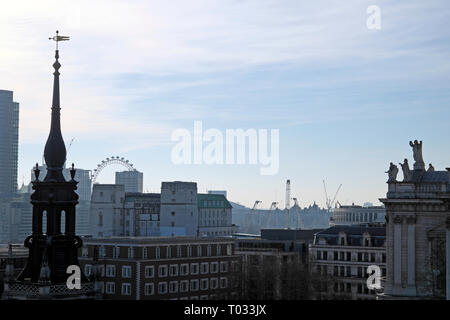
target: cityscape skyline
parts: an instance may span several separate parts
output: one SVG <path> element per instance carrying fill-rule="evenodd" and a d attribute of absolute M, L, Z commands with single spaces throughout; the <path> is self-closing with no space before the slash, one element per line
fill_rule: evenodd
<path fill-rule="evenodd" d="M 125 5 L 118 2 L 59 6 L 50 1 L 37 4 L 7 4 L 2 11 L 2 59 L 0 88 L 14 91 L 15 100 L 20 103 L 19 164 L 18 184 L 28 181 L 30 168 L 41 159 L 49 122 L 50 92 L 51 83 L 48 79 L 49 46 L 42 34 L 52 34 L 55 24 L 72 37 L 71 50 L 61 50 L 63 69 L 61 92 L 66 98 L 61 116 L 65 143 L 75 138 L 68 155 L 68 163 L 75 162 L 79 168 L 93 169 L 100 160 L 113 155 L 129 158 L 144 175 L 144 190 L 159 190 L 162 181 L 197 181 L 199 190 L 228 190 L 229 200 L 252 206 L 255 200 L 263 200 L 262 207 L 269 207 L 272 201 L 284 202 L 285 180 L 292 180 L 292 196 L 298 198 L 301 206 L 317 203 L 325 207 L 322 179 L 326 180 L 329 194 L 344 184 L 337 199 L 343 204 L 371 202 L 376 204 L 385 194 L 389 162 L 400 163 L 410 151 L 405 141 L 424 140 L 425 161 L 441 171 L 450 155 L 442 136 L 449 136 L 448 115 L 448 63 L 445 57 L 449 34 L 444 1 L 434 1 L 435 7 L 413 1 L 407 5 L 382 2 L 382 30 L 367 30 L 366 23 L 368 2 L 350 3 L 336 7 L 287 2 L 285 7 L 275 6 L 274 2 L 250 2 L 226 6 L 201 2 L 178 6 L 137 2 Z M 259 166 L 241 165 L 175 165 L 170 162 L 170 135 L 177 127 L 193 130 L 194 120 L 202 120 L 205 128 L 230 129 L 280 129 L 280 170 L 276 176 L 259 176 Z M 107 168 L 98 182 L 113 182 L 114 171 Z M 16 17 L 18 24 L 7 23 Z"/>
<path fill-rule="evenodd" d="M 49 0 L 39 4 L 7 4 L 5 24 L 0 18 L 0 36 L 7 49 L 0 52 L 5 79 L 0 79 L 0 268 L 0 300 L 236 300 L 237 304 L 227 304 L 230 316 L 266 316 L 264 308 L 276 300 L 450 300 L 450 151 L 445 144 L 449 135 L 450 67 L 446 53 L 450 28 L 439 30 L 445 23 L 449 24 L 450 8 L 438 10 L 443 1 L 423 2 L 365 4 L 320 0 L 316 3 L 266 0 L 179 3 L 137 0 L 127 3 L 122 0 L 77 3 Z M 48 47 L 40 39 L 49 25 L 61 25 L 48 40 L 54 40 L 54 59 L 45 62 L 54 70 L 45 72 L 45 79 L 53 78 L 51 89 L 46 87 L 41 62 Z M 181 302 L 185 315 L 227 315 L 227 310 L 188 301 Z M 43 110 L 46 97 L 41 89 L 51 92 L 50 116 Z M 58 42 L 75 39 L 69 51 Z M 251 306 L 261 307 L 257 313 L 248 312 Z"/>

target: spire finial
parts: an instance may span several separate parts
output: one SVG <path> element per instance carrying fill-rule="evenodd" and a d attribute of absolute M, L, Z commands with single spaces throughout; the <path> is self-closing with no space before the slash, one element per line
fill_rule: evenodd
<path fill-rule="evenodd" d="M 56 30 L 56 35 L 52 37 L 49 37 L 49 40 L 54 40 L 56 43 L 56 51 L 58 51 L 58 42 L 61 41 L 65 41 L 70 40 L 70 37 L 68 36 L 59 36 L 59 32 L 60 31 Z"/>
<path fill-rule="evenodd" d="M 55 70 L 54 75 L 54 80 L 53 91 L 51 124 L 50 133 L 46 145 L 45 144 L 44 156 L 47 167 L 47 174 L 43 181 L 65 181 L 62 171 L 66 158 L 66 150 L 61 131 L 60 124 L 60 108 L 59 71 L 61 65 L 58 60 L 59 56 L 58 46 L 58 42 L 69 40 L 69 36 L 60 36 L 58 31 L 56 31 L 56 35 L 48 39 L 56 41 L 56 49 L 55 56 L 56 60 L 53 65 Z"/>

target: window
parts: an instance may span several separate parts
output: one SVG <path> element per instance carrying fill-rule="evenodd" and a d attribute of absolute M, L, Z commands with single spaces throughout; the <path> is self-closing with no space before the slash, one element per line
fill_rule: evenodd
<path fill-rule="evenodd" d="M 191 257 L 192 255 L 192 248 L 193 247 L 189 246 L 188 245 L 187 252 L 188 257 Z"/>
<path fill-rule="evenodd" d="M 115 294 L 115 283 L 113 282 L 106 282 L 106 293 L 109 294 Z"/>
<path fill-rule="evenodd" d="M 154 276 L 154 266 L 146 266 L 145 269 L 145 278 L 153 278 Z"/>
<path fill-rule="evenodd" d="M 208 245 L 207 248 L 207 255 L 208 257 L 211 256 L 211 245 Z"/>
<path fill-rule="evenodd" d="M 220 279 L 220 287 L 223 288 L 227 288 L 228 284 L 228 279 L 225 277 L 221 278 Z"/>
<path fill-rule="evenodd" d="M 88 255 L 88 247 L 82 247 L 82 257 L 87 257 Z"/>
<path fill-rule="evenodd" d="M 209 279 L 205 278 L 203 279 L 201 279 L 200 282 L 200 290 L 208 290 L 209 284 Z"/>
<path fill-rule="evenodd" d="M 92 271 L 92 266 L 90 264 L 86 264 L 84 270 L 85 268 L 85 275 L 89 277 L 91 275 Z"/>
<path fill-rule="evenodd" d="M 229 244 L 227 246 L 227 255 L 232 255 L 232 246 L 233 245 Z"/>
<path fill-rule="evenodd" d="M 105 293 L 105 291 L 104 282 L 98 282 L 99 286 L 99 290 L 101 293 Z"/>
<path fill-rule="evenodd" d="M 166 256 L 167 258 L 171 258 L 171 248 L 172 247 L 168 246 L 166 248 Z"/>
<path fill-rule="evenodd" d="M 218 271 L 218 262 L 212 262 L 211 265 L 211 273 L 217 273 Z"/>
<path fill-rule="evenodd" d="M 182 280 L 180 283 L 180 292 L 187 292 L 189 289 L 189 281 L 187 280 Z"/>
<path fill-rule="evenodd" d="M 228 270 L 228 262 L 226 261 L 222 261 L 220 264 L 220 272 L 227 272 Z"/>
<path fill-rule="evenodd" d="M 160 259 L 160 247 L 156 247 L 156 259 Z"/>
<path fill-rule="evenodd" d="M 197 246 L 197 256 L 200 257 L 202 256 L 202 248 L 199 244 L 199 246 Z"/>
<path fill-rule="evenodd" d="M 198 279 L 193 279 L 195 280 L 190 280 L 190 290 L 193 291 L 198 291 L 199 288 L 199 284 Z"/>
<path fill-rule="evenodd" d="M 187 264 L 181 264 L 180 269 L 181 267 L 180 271 L 180 275 L 183 276 L 188 275 L 189 273 L 189 265 Z"/>
<path fill-rule="evenodd" d="M 131 284 L 129 283 L 123 283 L 122 286 L 122 295 L 131 295 Z"/>
<path fill-rule="evenodd" d="M 148 250 L 145 246 L 143 249 L 142 247 L 142 258 L 144 259 L 148 259 Z"/>
<path fill-rule="evenodd" d="M 99 247 L 99 256 L 100 258 L 104 258 L 106 255 L 105 245 L 104 247 L 103 245 Z"/>
<path fill-rule="evenodd" d="M 152 283 L 147 283 L 146 282 L 144 291 L 146 296 L 153 295 L 154 293 L 154 284 Z"/>
<path fill-rule="evenodd" d="M 218 287 L 218 278 L 211 278 L 210 281 L 211 281 L 210 286 L 211 289 L 217 289 Z"/>
<path fill-rule="evenodd" d="M 171 281 L 169 284 L 169 292 L 172 293 L 177 293 L 178 291 L 178 281 Z"/>
<path fill-rule="evenodd" d="M 101 227 L 103 226 L 103 217 L 102 212 L 99 212 L 98 219 L 98 226 Z"/>
<path fill-rule="evenodd" d="M 174 264 L 175 265 L 170 265 L 169 271 L 169 275 L 173 277 L 174 276 L 178 276 L 178 265 Z"/>
<path fill-rule="evenodd" d="M 219 256 L 221 255 L 221 245 L 217 245 L 216 251 L 216 255 Z"/>
<path fill-rule="evenodd" d="M 182 255 L 182 253 L 181 246 L 177 246 L 177 257 L 181 257 Z"/>
<path fill-rule="evenodd" d="M 120 252 L 120 247 L 117 247 L 117 246 L 113 248 L 113 258 L 119 258 Z"/>
<path fill-rule="evenodd" d="M 129 259 L 133 259 L 134 257 L 134 249 L 133 247 L 129 247 L 128 250 L 128 257 Z"/>
<path fill-rule="evenodd" d="M 116 273 L 116 270 L 115 265 L 107 265 L 106 268 L 106 276 L 109 277 L 115 277 Z"/>
<path fill-rule="evenodd" d="M 167 292 L 167 282 L 159 282 L 158 285 L 158 293 L 161 294 L 166 294 Z"/>
<path fill-rule="evenodd" d="M 98 266 L 99 273 L 101 277 L 104 277 L 105 275 L 105 270 L 104 265 L 98 265 L 97 268 Z"/>
<path fill-rule="evenodd" d="M 209 263 L 205 262 L 203 263 L 201 263 L 201 273 L 203 274 L 207 274 L 209 271 Z"/>
<path fill-rule="evenodd" d="M 131 278 L 131 266 L 122 266 L 122 277 L 125 278 Z"/>
<path fill-rule="evenodd" d="M 168 273 L 167 266 L 168 265 L 162 265 L 160 266 L 159 267 L 159 272 L 158 270 L 159 277 L 166 277 Z"/>
<path fill-rule="evenodd" d="M 194 275 L 198 274 L 199 270 L 199 266 L 198 263 L 191 263 L 191 272 L 189 272 L 193 275 Z"/>

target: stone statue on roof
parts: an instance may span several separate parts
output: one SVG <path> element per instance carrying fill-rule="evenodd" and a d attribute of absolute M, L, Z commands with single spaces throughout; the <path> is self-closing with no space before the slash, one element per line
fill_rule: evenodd
<path fill-rule="evenodd" d="M 412 175 L 411 171 L 409 167 L 409 164 L 407 159 L 404 159 L 404 163 L 399 163 L 402 168 L 403 174 L 403 178 L 404 176 L 403 182 L 406 182 L 411 181 Z"/>
<path fill-rule="evenodd" d="M 384 173 L 388 173 L 389 178 L 388 181 L 388 182 L 392 182 L 396 181 L 397 175 L 399 170 L 398 167 L 391 162 L 390 165 L 389 170 Z"/>
<path fill-rule="evenodd" d="M 428 170 L 426 171 L 430 172 L 434 172 L 435 170 L 435 169 L 431 163 L 430 162 Z"/>
<path fill-rule="evenodd" d="M 411 140 L 409 143 L 410 145 L 413 149 L 413 156 L 415 161 L 414 166 L 414 170 L 425 170 L 425 164 L 422 155 L 422 141 L 420 141 L 420 143 L 416 140 L 415 139 L 414 144 Z"/>

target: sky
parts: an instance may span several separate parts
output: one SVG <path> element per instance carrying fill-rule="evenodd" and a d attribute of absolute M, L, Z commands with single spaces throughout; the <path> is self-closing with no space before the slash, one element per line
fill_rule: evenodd
<path fill-rule="evenodd" d="M 72 40 L 60 44 L 61 119 L 63 136 L 67 147 L 73 139 L 67 158 L 79 168 L 93 169 L 106 157 L 119 156 L 128 159 L 144 176 L 144 191 L 159 192 L 162 181 L 196 181 L 200 192 L 211 190 L 228 190 L 228 199 L 249 206 L 259 199 L 266 208 L 275 200 L 284 206 L 286 180 L 291 179 L 291 196 L 298 198 L 301 206 L 308 206 L 315 201 L 321 206 L 325 206 L 324 179 L 331 198 L 342 183 L 337 199 L 342 204 L 371 202 L 375 204 L 387 193 L 387 171 L 390 162 L 398 163 L 407 157 L 413 163 L 410 140 L 423 140 L 423 159 L 440 171 L 450 166 L 450 18 L 448 1 L 319 0 L 191 1 L 43 1 L 11 1 L 3 3 L 0 13 L 0 89 L 14 90 L 14 100 L 20 103 L 19 156 L 19 185 L 30 182 L 31 166 L 41 160 L 49 129 L 55 42 L 47 40 L 57 29 Z M 170 157 L 175 144 L 170 138 L 175 129 L 183 128 L 193 132 L 194 121 L 202 121 L 204 130 L 214 128 L 224 133 L 228 129 L 279 129 L 279 172 L 274 175 L 260 175 L 260 165 L 174 164 Z M 380 7 L 381 29 L 369 29 L 367 8 L 372 5 Z M 119 166 L 109 166 L 98 176 L 99 183 L 113 183 L 115 171 L 124 169 Z"/>

